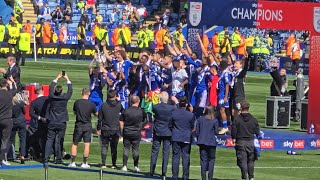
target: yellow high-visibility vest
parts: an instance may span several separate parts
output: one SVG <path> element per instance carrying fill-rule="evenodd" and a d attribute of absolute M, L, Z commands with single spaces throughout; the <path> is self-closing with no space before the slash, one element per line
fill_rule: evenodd
<path fill-rule="evenodd" d="M 24 32 L 20 34 L 19 43 L 18 42 L 18 47 L 20 51 L 24 51 L 26 52 L 30 51 L 31 36 L 28 32 Z"/>

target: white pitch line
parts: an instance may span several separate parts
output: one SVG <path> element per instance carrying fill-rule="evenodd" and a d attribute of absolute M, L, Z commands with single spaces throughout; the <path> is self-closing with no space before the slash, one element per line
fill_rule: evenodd
<path fill-rule="evenodd" d="M 55 62 L 49 61 L 39 61 L 35 62 L 33 61 L 29 61 L 32 63 L 40 63 L 53 64 L 57 64 L 68 65 L 83 66 L 88 66 L 89 62 L 90 64 L 89 60 L 87 64 L 85 64 L 82 62 L 84 64 L 79 63 L 81 64 L 73 63 L 59 62 L 60 61 Z M 28 61 L 27 63 L 29 63 Z"/>

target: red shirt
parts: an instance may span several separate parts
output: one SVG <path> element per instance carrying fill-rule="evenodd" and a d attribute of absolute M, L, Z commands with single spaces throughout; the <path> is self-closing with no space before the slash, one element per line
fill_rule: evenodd
<path fill-rule="evenodd" d="M 88 5 L 94 5 L 95 4 L 95 0 L 87 0 L 86 3 Z"/>
<path fill-rule="evenodd" d="M 215 106 L 213 107 L 217 107 L 218 103 L 217 105 L 218 101 L 218 97 L 217 84 L 219 80 L 219 76 L 218 75 L 214 75 L 213 77 L 212 75 L 211 82 L 211 86 L 209 95 L 210 105 Z"/>

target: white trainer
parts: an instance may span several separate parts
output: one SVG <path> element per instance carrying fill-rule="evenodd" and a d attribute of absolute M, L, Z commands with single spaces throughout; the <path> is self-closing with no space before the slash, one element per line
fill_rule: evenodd
<path fill-rule="evenodd" d="M 122 167 L 122 171 L 123 171 L 127 172 L 127 168 L 128 167 L 124 166 Z"/>
<path fill-rule="evenodd" d="M 73 162 L 69 164 L 68 167 L 70 167 L 75 168 L 76 166 L 75 162 Z"/>
<path fill-rule="evenodd" d="M 140 170 L 138 166 L 135 166 L 133 170 L 133 172 L 140 172 Z"/>
<path fill-rule="evenodd" d="M 87 168 L 85 169 L 90 168 L 90 165 L 83 163 L 81 166 L 81 168 Z"/>
<path fill-rule="evenodd" d="M 2 163 L 2 164 L 6 166 L 10 166 L 11 164 L 7 161 L 3 160 Z"/>

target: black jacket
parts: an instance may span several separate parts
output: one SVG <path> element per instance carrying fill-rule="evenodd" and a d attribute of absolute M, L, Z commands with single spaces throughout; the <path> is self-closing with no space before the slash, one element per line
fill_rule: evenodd
<path fill-rule="evenodd" d="M 195 118 L 194 114 L 190 112 L 185 109 L 176 109 L 172 112 L 173 124 L 172 137 L 172 141 L 177 142 L 189 143 L 191 142 L 192 132 L 195 122 Z"/>
<path fill-rule="evenodd" d="M 250 113 L 242 113 L 236 117 L 232 125 L 232 131 L 231 133 L 232 139 L 240 140 L 244 140 L 249 141 L 254 139 L 254 135 L 259 136 L 260 130 L 258 122 Z"/>
<path fill-rule="evenodd" d="M 17 92 L 16 89 L 15 89 L 8 91 L 0 89 L 0 121 L 10 119 L 12 119 L 12 106 L 13 108 L 12 100 L 16 93 Z"/>
<path fill-rule="evenodd" d="M 285 90 L 286 86 L 285 88 L 287 81 L 287 80 L 286 76 L 280 76 L 280 73 L 276 70 L 272 71 L 274 72 L 270 72 L 271 77 L 272 75 L 273 80 L 270 87 L 270 92 L 271 96 L 276 96 L 287 95 L 287 91 L 280 91 L 284 88 Z"/>
<path fill-rule="evenodd" d="M 158 105 L 153 106 L 154 120 L 154 131 L 153 131 L 156 136 L 172 136 L 172 113 L 175 108 L 174 106 L 163 103 L 156 104 Z"/>
<path fill-rule="evenodd" d="M 38 122 L 42 123 L 42 121 L 39 121 L 39 117 L 45 118 L 48 110 L 49 105 L 49 101 L 47 96 L 42 96 L 35 99 L 35 100 L 31 102 L 29 110 L 29 114 L 31 118 L 30 125 L 35 128 L 39 127 L 38 126 Z"/>
<path fill-rule="evenodd" d="M 68 115 L 67 104 L 72 95 L 72 84 L 68 84 L 68 89 L 67 93 L 64 93 L 58 96 L 54 94 L 56 83 L 57 82 L 52 82 L 50 86 L 49 95 L 49 111 L 47 117 L 48 121 L 53 124 L 58 123 L 64 123 L 68 121 L 69 119 Z"/>
<path fill-rule="evenodd" d="M 7 79 L 9 79 L 10 76 L 12 76 L 14 80 L 15 81 L 18 88 L 18 90 L 21 84 L 20 79 L 20 67 L 16 64 L 11 68 L 9 67 L 6 73 L 5 75 L 4 73 L 4 78 Z"/>
<path fill-rule="evenodd" d="M 120 129 L 119 124 L 120 116 L 123 110 L 123 108 L 120 102 L 113 100 L 107 100 L 107 102 L 103 103 L 100 108 L 98 116 L 98 119 L 97 130 L 108 131 L 119 131 Z"/>
<path fill-rule="evenodd" d="M 23 102 L 18 102 L 14 105 L 13 106 L 12 111 L 12 115 L 13 123 L 16 125 L 21 123 L 25 123 L 25 120 L 26 122 L 24 115 L 25 117 L 25 105 L 27 105 Z"/>

